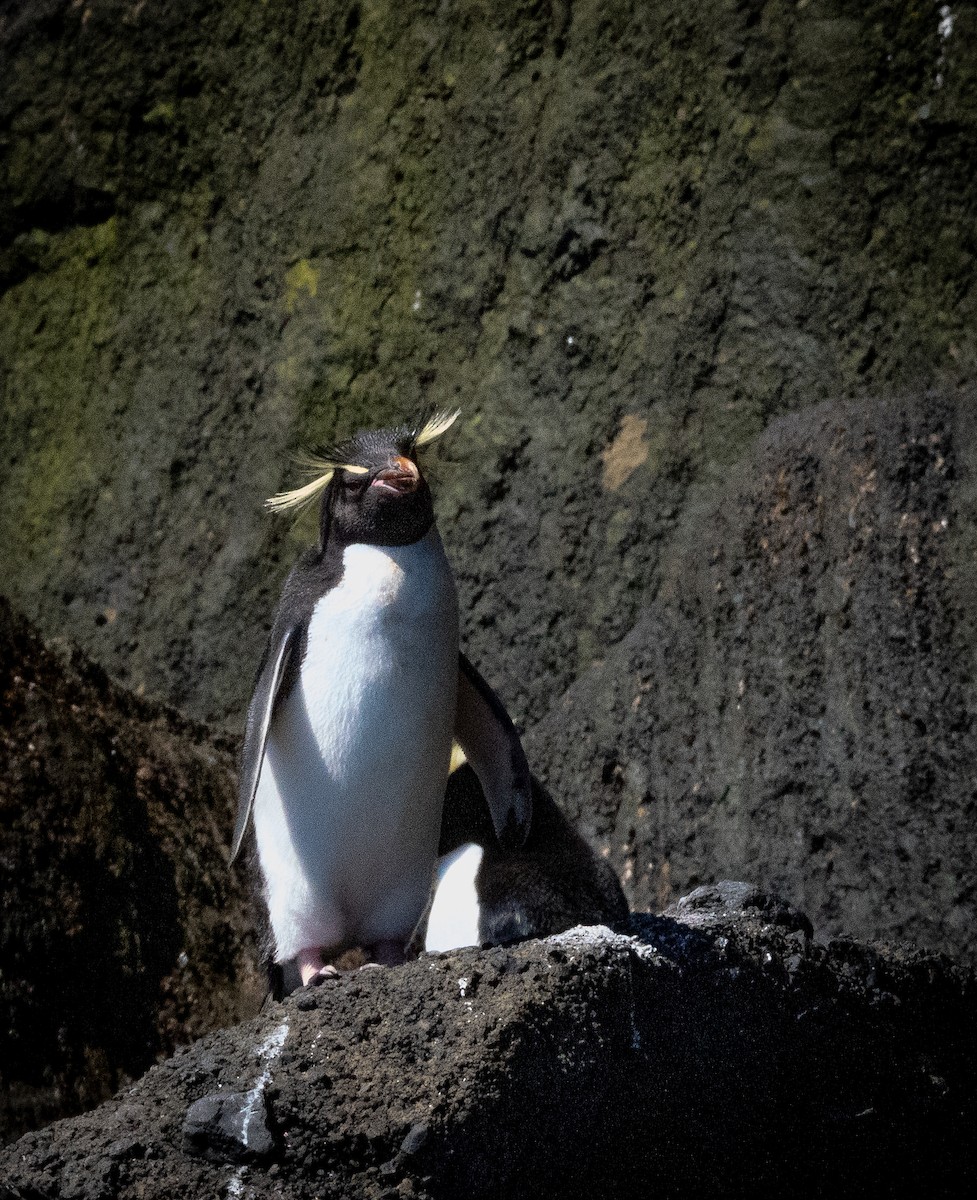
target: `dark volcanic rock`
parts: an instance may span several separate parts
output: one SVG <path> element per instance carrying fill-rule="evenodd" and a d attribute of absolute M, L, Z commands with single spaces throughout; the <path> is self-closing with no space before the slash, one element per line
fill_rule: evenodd
<path fill-rule="evenodd" d="M 774 422 L 682 539 L 659 590 L 628 637 L 571 688 L 526 740 L 530 758 L 591 840 L 609 847 L 633 908 L 659 908 L 688 887 L 723 876 L 757 879 L 765 889 L 791 897 L 827 932 L 918 943 L 974 961 L 977 918 L 977 713 L 971 645 L 977 636 L 974 491 L 977 422 L 940 397 L 930 395 L 874 405 L 832 404 Z"/>
<path fill-rule="evenodd" d="M 689 897 L 669 917 L 635 916 L 628 936 L 595 926 L 515 947 L 425 957 L 402 968 L 365 970 L 271 1006 L 251 1023 L 210 1036 L 149 1072 L 137 1085 L 94 1112 L 25 1136 L 0 1157 L 7 1197 L 143 1200 L 181 1195 L 417 1197 L 891 1194 L 963 1195 L 975 1184 L 973 1138 L 977 1061 L 974 978 L 941 957 L 840 941 L 818 946 L 808 937 L 806 918 L 751 887 L 724 884 Z M 226 1139 L 248 1107 L 265 1112 L 274 1147 L 269 1159 L 247 1163 Z M 183 1138 L 188 1124 L 206 1132 L 191 1150 Z M 225 1164 L 198 1155 L 218 1147 L 224 1144 Z"/>
<path fill-rule="evenodd" d="M 973 165 L 977 148 L 977 11 L 961 2 L 946 37 L 936 2 L 816 0 L 804 5 L 722 0 L 584 0 L 490 4 L 339 0 L 102 0 L 4 4 L 0 25 L 0 534 L 6 560 L 2 586 L 48 635 L 66 634 L 131 687 L 144 686 L 196 715 L 241 721 L 277 589 L 300 541 L 260 508 L 288 476 L 288 451 L 396 416 L 424 401 L 464 407 L 465 419 L 444 449 L 436 494 L 462 587 L 465 631 L 475 661 L 527 723 L 627 632 L 667 575 L 671 544 L 695 530 L 695 486 L 720 481 L 773 419 L 842 396 L 871 408 L 876 396 L 939 384 L 965 413 L 977 358 Z"/>
<path fill-rule="evenodd" d="M 266 1101 L 260 1076 L 257 1084 L 247 1093 L 224 1091 L 205 1096 L 189 1107 L 183 1127 L 184 1148 L 188 1153 L 197 1154 L 220 1163 L 246 1163 L 269 1156 L 274 1148 L 274 1140 L 268 1128 Z"/>
<path fill-rule="evenodd" d="M 255 1012 L 264 990 L 256 972 L 256 922 L 243 876 L 227 871 L 226 854 L 236 798 L 233 749 L 197 725 L 119 689 L 81 656 L 47 650 L 31 628 L 0 600 L 0 1138 L 97 1103 L 177 1044 Z"/>

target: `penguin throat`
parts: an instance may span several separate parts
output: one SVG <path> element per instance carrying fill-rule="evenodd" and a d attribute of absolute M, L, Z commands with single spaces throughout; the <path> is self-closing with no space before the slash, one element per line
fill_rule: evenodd
<path fill-rule="evenodd" d="M 421 498 L 414 494 L 390 499 L 379 512 L 352 511 L 334 514 L 324 534 L 326 542 L 342 547 L 359 544 L 392 547 L 412 544 L 422 539 L 434 525 L 434 514 L 429 495 Z M 422 503 L 415 503 L 415 498 L 420 499 Z"/>

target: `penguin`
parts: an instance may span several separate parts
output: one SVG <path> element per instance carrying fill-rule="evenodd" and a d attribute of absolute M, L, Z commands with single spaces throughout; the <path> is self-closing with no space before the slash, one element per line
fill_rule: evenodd
<path fill-rule="evenodd" d="M 459 649 L 458 608 L 453 576 L 435 523 L 431 491 L 417 463 L 417 450 L 443 434 L 459 414 L 436 414 L 422 423 L 357 434 L 326 455 L 307 460 L 316 478 L 267 502 L 274 511 L 287 511 L 320 500 L 319 544 L 301 557 L 286 579 L 248 712 L 240 772 L 239 809 L 229 858 L 234 862 L 252 821 L 276 967 L 293 966 L 305 986 L 336 972 L 327 960 L 353 945 L 364 947 L 376 963 L 400 963 L 429 896 L 453 739 L 461 746 L 477 771 L 499 843 L 515 849 L 525 841 L 531 817 L 531 775 L 516 731 L 493 692 Z"/>
<path fill-rule="evenodd" d="M 480 779 L 469 764 L 464 763 L 451 772 L 445 798 L 439 844 L 439 860 L 432 897 L 412 942 L 415 948 L 437 953 L 472 945 L 497 944 L 555 934 L 579 924 L 620 924 L 628 919 L 629 909 L 616 873 L 575 830 L 537 777 L 531 776 L 532 810 L 530 833 L 522 846 L 498 842 Z"/>

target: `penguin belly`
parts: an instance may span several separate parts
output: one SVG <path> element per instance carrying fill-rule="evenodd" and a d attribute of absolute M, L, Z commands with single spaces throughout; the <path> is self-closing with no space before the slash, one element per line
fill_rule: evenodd
<path fill-rule="evenodd" d="M 434 529 L 419 542 L 403 547 L 350 546 L 344 550 L 342 579 L 316 603 L 310 619 L 297 680 L 278 706 L 268 736 L 254 807 L 256 837 L 277 962 L 286 962 L 305 949 L 408 939 L 425 906 L 435 859 L 455 718 L 458 665 L 458 614 L 453 578 L 438 535 Z"/>
<path fill-rule="evenodd" d="M 475 843 L 466 843 L 451 853 L 442 857 L 437 864 L 433 898 L 425 932 L 424 949 L 428 952 L 442 952 L 467 946 L 477 946 L 482 942 L 481 923 L 481 905 L 476 878 L 484 855 L 483 847 Z"/>

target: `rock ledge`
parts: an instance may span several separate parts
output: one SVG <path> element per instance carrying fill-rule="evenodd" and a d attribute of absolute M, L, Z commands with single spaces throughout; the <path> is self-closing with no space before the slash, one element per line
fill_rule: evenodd
<path fill-rule="evenodd" d="M 93 1112 L 25 1136 L 0 1157 L 2 1200 L 147 1198 L 177 1195 L 427 1197 L 675 1193 L 838 1194 L 925 1186 L 930 1194 L 949 1194 L 976 1181 L 969 1133 L 975 1113 L 974 977 L 940 956 L 841 940 L 818 945 L 801 913 L 743 884 L 721 884 L 692 893 L 661 916 L 635 915 L 627 929 L 578 928 L 544 941 L 422 958 L 398 970 L 366 970 L 270 1005 L 251 1022 L 208 1036 L 147 1073 L 135 1086 Z"/>

